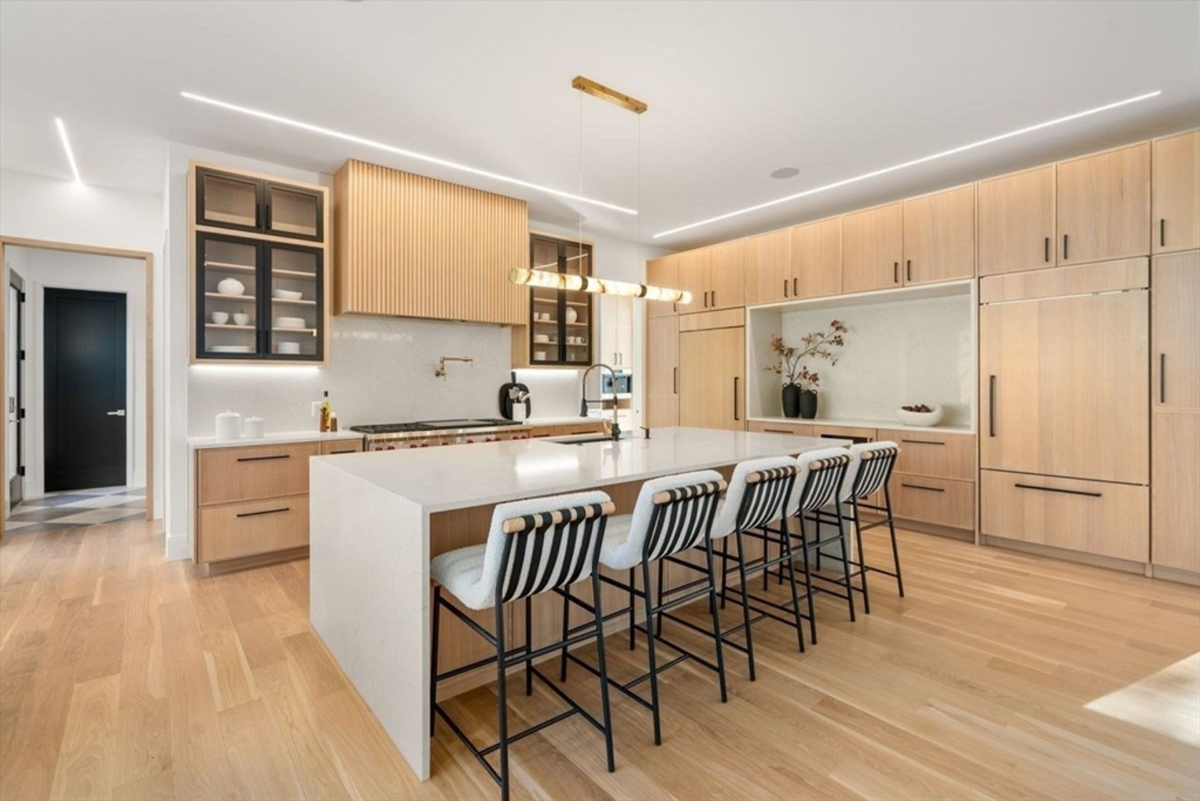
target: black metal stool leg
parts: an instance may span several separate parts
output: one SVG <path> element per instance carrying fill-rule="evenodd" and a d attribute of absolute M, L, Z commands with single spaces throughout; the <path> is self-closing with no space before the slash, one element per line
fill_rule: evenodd
<path fill-rule="evenodd" d="M 603 617 L 601 609 L 601 592 L 599 576 L 594 570 L 592 576 L 594 618 L 596 627 L 597 643 L 597 660 L 598 664 L 602 710 L 606 750 L 607 769 L 610 773 L 615 771 L 615 766 L 611 716 L 610 711 L 608 678 L 606 666 L 605 647 L 603 628 Z"/>
<path fill-rule="evenodd" d="M 629 650 L 636 650 L 636 632 L 635 597 L 636 573 L 634 568 L 630 568 L 629 573 Z"/>
<path fill-rule="evenodd" d="M 526 596 L 524 600 L 524 622 L 525 628 L 524 643 L 527 651 L 531 651 L 532 631 L 531 596 Z M 525 661 L 525 696 L 532 696 L 532 661 Z"/>
<path fill-rule="evenodd" d="M 710 612 L 712 619 L 717 661 L 720 693 L 722 703 L 728 702 L 727 696 L 725 670 L 724 666 L 720 619 L 717 601 L 717 594 L 714 570 L 714 555 L 711 538 L 705 536 L 705 548 L 709 579 L 709 590 Z"/>
<path fill-rule="evenodd" d="M 728 572 L 728 542 L 730 538 L 727 536 L 722 538 L 722 550 L 721 557 L 722 563 L 721 580 L 721 584 L 719 593 L 720 597 L 720 609 L 726 609 L 726 592 Z"/>
<path fill-rule="evenodd" d="M 571 593 L 569 585 L 563 589 L 562 635 L 561 639 L 565 642 L 569 636 L 570 600 Z M 567 678 L 568 664 L 568 649 L 565 644 L 561 650 L 560 659 L 560 682 L 565 682 Z"/>
<path fill-rule="evenodd" d="M 665 587 L 665 561 L 660 559 L 658 562 L 657 606 L 660 610 L 664 602 Z M 661 637 L 663 628 L 663 617 L 660 611 L 656 616 L 656 636 Z"/>
<path fill-rule="evenodd" d="M 738 566 L 740 577 L 740 590 L 739 594 L 741 598 L 749 667 L 749 677 L 751 681 L 756 681 L 756 672 L 752 636 L 752 628 L 748 600 L 748 582 L 745 564 L 746 555 L 742 530 L 738 529 L 736 533 L 738 549 Z"/>
<path fill-rule="evenodd" d="M 795 575 L 794 556 L 791 544 L 791 538 L 787 530 L 786 517 L 781 522 L 781 546 L 782 554 L 785 559 L 789 575 L 795 626 L 799 645 L 799 650 L 803 653 L 806 649 L 803 631 L 803 624 L 799 606 L 798 594 Z M 782 575 L 782 565 L 779 573 Z"/>
<path fill-rule="evenodd" d="M 436 711 L 438 660 L 441 590 L 441 586 L 434 587 L 432 631 L 431 635 L 432 641 L 432 665 L 430 679 L 430 696 L 429 703 L 430 725 L 430 737 L 434 736 L 436 727 Z"/>
<path fill-rule="evenodd" d="M 645 600 L 644 607 L 651 691 L 651 708 L 653 720 L 654 738 L 655 745 L 661 745 L 661 733 L 657 676 L 656 655 L 655 651 L 653 619 L 655 610 L 650 602 L 650 568 L 648 562 L 643 562 L 643 572 L 645 591 Z"/>
<path fill-rule="evenodd" d="M 864 614 L 870 614 L 869 595 L 867 581 L 868 570 L 866 564 L 863 543 L 859 509 L 857 503 L 857 498 L 852 497 L 851 502 L 856 539 L 856 543 L 863 598 Z"/>
<path fill-rule="evenodd" d="M 815 527 L 814 542 L 819 543 L 822 539 L 821 535 L 822 521 L 820 514 L 818 513 L 815 519 Z M 823 568 L 823 555 L 821 547 L 818 545 L 816 548 L 816 568 L 819 573 Z"/>
<path fill-rule="evenodd" d="M 848 556 L 848 547 L 844 533 L 844 523 L 840 501 L 835 499 L 834 504 L 836 511 L 836 523 L 839 534 L 840 551 L 843 570 L 843 582 L 846 592 L 849 611 L 850 622 L 856 621 L 856 615 L 853 591 L 851 584 L 850 571 Z"/>
<path fill-rule="evenodd" d="M 810 631 L 810 638 L 813 644 L 817 643 L 816 621 L 815 617 L 814 598 L 815 593 L 813 587 L 809 558 L 809 548 L 806 536 L 804 517 L 802 513 L 799 517 L 799 524 L 802 556 L 805 558 L 803 563 L 806 589 Z"/>
<path fill-rule="evenodd" d="M 904 591 L 899 558 L 897 542 L 889 490 L 885 484 L 884 492 L 888 518 L 888 525 L 890 534 L 894 565 L 898 589 L 898 595 L 904 598 Z"/>
<path fill-rule="evenodd" d="M 506 685 L 505 656 L 506 650 L 504 633 L 505 629 L 503 604 L 498 602 L 495 606 L 496 612 L 496 629 L 495 633 L 497 654 L 498 735 L 499 739 L 501 801 L 509 801 L 509 762 L 507 728 Z"/>

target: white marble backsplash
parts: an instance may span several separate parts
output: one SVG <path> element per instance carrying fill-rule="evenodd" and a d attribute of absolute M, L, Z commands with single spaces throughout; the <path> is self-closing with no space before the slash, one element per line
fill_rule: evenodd
<path fill-rule="evenodd" d="M 348 315 L 333 318 L 329 366 L 192 366 L 189 377 L 188 436 L 211 435 L 216 414 L 226 410 L 236 411 L 244 418 L 255 415 L 265 418 L 267 432 L 299 431 L 316 427 L 316 420 L 310 416 L 310 402 L 320 400 L 327 389 L 342 428 L 356 424 L 470 417 L 499 417 L 498 394 L 500 385 L 509 380 L 511 369 L 511 333 L 505 326 Z M 472 356 L 473 364 L 450 362 L 445 380 L 433 377 L 439 356 Z"/>
<path fill-rule="evenodd" d="M 798 346 L 805 333 L 825 330 L 832 319 L 840 319 L 850 329 L 836 367 L 822 360 L 809 360 L 810 368 L 820 372 L 819 417 L 837 418 L 891 419 L 899 406 L 921 403 L 945 406 L 944 425 L 971 425 L 975 378 L 970 297 L 964 296 L 904 300 L 839 308 L 788 312 L 782 315 L 782 332 L 788 344 Z M 773 374 L 765 374 L 768 383 L 778 381 Z"/>

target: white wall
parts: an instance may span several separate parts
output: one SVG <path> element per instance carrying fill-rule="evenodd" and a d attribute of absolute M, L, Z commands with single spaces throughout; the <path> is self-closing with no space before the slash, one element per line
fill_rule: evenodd
<path fill-rule="evenodd" d="M 155 194 L 96 187 L 4 169 L 0 174 L 0 236 L 29 238 L 94 246 L 148 251 L 154 254 L 154 342 L 162 342 L 165 329 L 164 242 L 164 197 Z M 164 516 L 166 478 L 165 463 L 166 375 L 163 348 L 153 348 L 154 373 L 155 517 Z"/>
<path fill-rule="evenodd" d="M 126 295 L 126 411 L 127 431 L 126 446 L 127 484 L 144 487 L 146 475 L 146 450 L 145 399 L 146 381 L 145 356 L 146 350 L 145 269 L 143 260 L 31 248 L 15 247 L 5 250 L 6 262 L 24 279 L 26 298 L 24 326 L 26 395 L 25 450 L 25 498 L 34 498 L 44 494 L 45 383 L 44 378 L 44 290 L 51 287 L 120 293 Z"/>

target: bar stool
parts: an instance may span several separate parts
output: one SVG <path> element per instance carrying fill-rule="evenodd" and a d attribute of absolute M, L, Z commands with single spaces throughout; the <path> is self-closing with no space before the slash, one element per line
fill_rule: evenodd
<path fill-rule="evenodd" d="M 791 544 L 786 534 L 786 511 L 798 472 L 795 460 L 789 457 L 771 457 L 739 463 L 734 469 L 728 489 L 713 525 L 710 539 L 721 541 L 721 587 L 719 593 L 723 609 L 730 593 L 738 593 L 742 608 L 742 623 L 721 631 L 722 643 L 747 654 L 750 681 L 757 680 L 751 625 L 768 617 L 796 627 L 800 651 L 805 649 L 793 564 Z M 789 607 L 748 593 L 748 579 L 774 566 L 788 564 L 793 602 Z M 752 559 L 746 556 L 746 538 L 759 540 L 763 545 L 763 555 Z M 667 614 L 667 619 L 693 629 L 697 627 L 678 616 Z M 769 542 L 780 546 L 780 556 L 773 559 L 769 557 Z M 666 588 L 660 571 L 660 598 L 678 590 Z M 728 576 L 736 571 L 741 583 L 735 588 L 729 585 Z M 745 646 L 732 639 L 732 635 L 745 631 Z M 730 554 L 728 546 L 730 538 L 736 539 L 737 555 Z M 781 521 L 781 529 L 769 530 L 766 525 L 775 520 Z M 786 611 L 791 611 L 791 619 L 781 616 Z M 752 608 L 757 616 L 751 617 Z"/>
<path fill-rule="evenodd" d="M 439 714 L 501 787 L 501 799 L 509 799 L 509 744 L 577 713 L 605 735 L 608 772 L 615 770 L 597 567 L 607 522 L 615 507 L 606 493 L 596 491 L 506 503 L 495 506 L 486 543 L 443 553 L 431 560 L 430 574 L 436 583 L 433 594 L 432 667 L 430 687 L 431 737 Z M 495 662 L 497 668 L 498 742 L 478 749 L 436 700 L 438 682 Z M 531 596 L 545 592 L 567 593 L 570 586 L 590 577 L 595 595 L 594 620 L 570 638 L 535 650 L 531 648 Z M 534 660 L 594 637 L 597 641 L 603 724 L 592 716 L 531 664 Z M 506 668 L 525 665 L 525 695 L 532 695 L 532 676 L 536 676 L 571 707 L 566 711 L 510 736 L 507 729 Z M 438 674 L 439 613 L 445 608 L 496 649 L 496 655 Z M 524 599 L 525 644 L 508 650 L 505 641 L 505 603 Z M 470 610 L 495 609 L 495 635 L 491 634 L 441 593 L 444 588 Z M 501 758 L 498 773 L 486 758 L 498 749 Z"/>
<path fill-rule="evenodd" d="M 716 599 L 712 545 L 709 535 L 720 495 L 726 484 L 719 472 L 708 470 L 663 477 L 643 483 L 632 515 L 613 516 L 600 555 L 600 563 L 611 570 L 628 571 L 628 584 L 603 574 L 598 579 L 628 593 L 629 605 L 603 619 L 629 615 L 630 649 L 636 648 L 636 634 L 641 631 L 647 638 L 648 672 L 622 684 L 606 677 L 602 672 L 562 647 L 560 677 L 565 682 L 568 660 L 586 668 L 652 713 L 655 745 L 662 744 L 657 676 L 662 672 L 690 658 L 717 674 L 721 701 L 727 701 L 724 664 Z M 697 629 L 714 640 L 716 653 L 715 663 L 655 634 L 652 622 L 657 614 L 708 596 L 713 630 Z M 656 561 L 677 563 L 705 575 L 676 589 L 682 596 L 654 604 L 650 588 L 650 564 Z M 702 545 L 705 549 L 707 569 L 678 558 L 675 554 Z M 592 608 L 568 592 L 564 596 L 564 642 L 573 631 L 567 622 L 570 602 L 587 609 Z M 681 654 L 661 666 L 657 664 L 656 641 Z M 635 622 L 635 599 L 643 599 L 645 626 Z M 650 684 L 650 701 L 633 691 L 634 687 L 648 680 Z M 643 577 L 643 591 L 636 588 L 636 574 L 639 566 Z"/>
<path fill-rule="evenodd" d="M 852 445 L 850 451 L 853 459 L 843 482 L 842 502 L 851 504 L 851 514 L 848 519 L 854 523 L 858 558 L 850 560 L 850 564 L 856 567 L 861 586 L 854 589 L 862 591 L 864 612 L 870 614 L 869 596 L 866 573 L 873 571 L 896 578 L 899 596 L 904 598 L 904 592 L 888 483 L 900 450 L 896 443 L 891 441 L 872 442 Z M 862 532 L 887 524 L 889 529 L 893 556 L 894 572 L 867 565 L 863 548 Z M 860 508 L 883 514 L 885 518 L 862 526 L 859 512 Z M 882 489 L 884 496 L 884 507 L 862 502 Z"/>

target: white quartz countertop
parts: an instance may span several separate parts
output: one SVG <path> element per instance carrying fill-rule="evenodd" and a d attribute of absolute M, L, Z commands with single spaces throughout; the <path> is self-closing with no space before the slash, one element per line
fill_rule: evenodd
<path fill-rule="evenodd" d="M 719 467 L 750 459 L 794 454 L 835 446 L 836 440 L 778 434 L 689 428 L 654 428 L 651 439 L 632 438 L 575 444 L 543 440 L 524 440 L 478 444 L 470 447 L 419 449 L 343 455 L 327 461 L 329 466 L 420 505 L 428 513 L 551 494 L 568 493 L 671 474 Z"/>
<path fill-rule="evenodd" d="M 363 435 L 359 432 L 343 430 L 333 433 L 309 432 L 277 432 L 267 433 L 264 437 L 255 439 L 245 438 L 218 441 L 215 437 L 188 437 L 188 444 L 191 449 L 217 448 L 261 445 L 352 440 L 361 439 Z"/>
<path fill-rule="evenodd" d="M 536 417 L 531 418 L 524 421 L 526 425 L 535 426 L 558 425 L 569 425 L 595 423 L 600 422 L 601 418 L 597 416 L 582 417 L 578 415 L 572 416 L 558 416 Z"/>
<path fill-rule="evenodd" d="M 894 419 L 826 419 L 818 418 L 812 419 L 777 417 L 749 417 L 750 422 L 810 425 L 826 427 L 842 427 L 896 430 L 920 432 L 920 431 L 962 434 L 974 434 L 974 429 L 969 426 L 954 426 L 942 425 L 927 427 L 905 425 Z"/>

